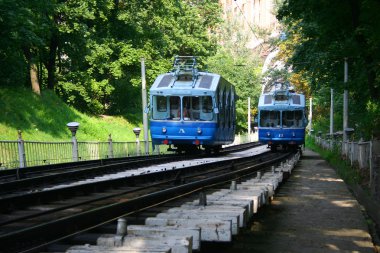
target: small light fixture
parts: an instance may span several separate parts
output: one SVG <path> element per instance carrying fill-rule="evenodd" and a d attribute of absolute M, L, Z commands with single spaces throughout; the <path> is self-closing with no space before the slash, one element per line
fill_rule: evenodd
<path fill-rule="evenodd" d="M 137 139 L 138 139 L 140 134 L 141 130 L 140 128 L 134 128 L 133 131 L 135 134 Z"/>
<path fill-rule="evenodd" d="M 67 126 L 71 132 L 73 137 L 76 135 L 77 129 L 78 129 L 80 124 L 77 122 L 71 122 L 67 124 Z"/>

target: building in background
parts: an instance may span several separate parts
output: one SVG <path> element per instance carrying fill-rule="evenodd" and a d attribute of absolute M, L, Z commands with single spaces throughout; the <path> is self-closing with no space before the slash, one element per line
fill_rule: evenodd
<path fill-rule="evenodd" d="M 259 33 L 262 34 L 263 33 L 258 31 L 264 31 L 268 34 L 278 34 L 278 22 L 275 15 L 275 0 L 219 0 L 223 10 L 225 20 L 233 19 L 237 20 L 241 24 L 242 28 L 248 32 L 253 33 L 252 40 L 248 43 L 247 47 L 252 48 L 256 47 L 263 42 L 264 38 L 260 38 Z"/>

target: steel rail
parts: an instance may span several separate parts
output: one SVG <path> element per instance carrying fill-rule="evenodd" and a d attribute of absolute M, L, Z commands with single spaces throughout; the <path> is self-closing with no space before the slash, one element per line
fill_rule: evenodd
<path fill-rule="evenodd" d="M 97 208 L 93 210 L 88 210 L 81 213 L 62 218 L 42 224 L 6 234 L 0 236 L 0 245 L 10 249 L 13 245 L 18 244 L 23 241 L 30 241 L 38 235 L 42 236 L 37 241 L 42 244 L 48 241 L 54 241 L 60 238 L 64 238 L 70 235 L 104 224 L 125 215 L 173 198 L 196 191 L 212 187 L 218 184 L 225 183 L 233 179 L 237 179 L 253 173 L 264 166 L 278 162 L 286 158 L 290 154 L 282 154 L 270 160 L 253 165 L 249 165 L 249 160 L 244 158 L 241 162 L 224 161 L 224 169 L 228 171 L 220 175 L 216 175 L 191 182 L 184 183 L 184 181 L 189 181 L 190 176 L 186 176 L 185 180 L 181 180 L 183 184 L 165 189 L 127 200 Z M 165 180 L 166 186 L 169 181 Z M 24 252 L 31 252 L 29 249 Z"/>
<path fill-rule="evenodd" d="M 42 173 L 42 174 L 56 171 L 61 172 L 65 170 L 77 169 L 89 167 L 94 166 L 101 166 L 116 163 L 128 162 L 139 161 L 149 158 L 153 159 L 169 157 L 168 158 L 174 157 L 178 157 L 178 155 L 172 154 L 162 154 L 160 155 L 147 155 L 126 157 L 112 158 L 93 160 L 89 160 L 83 161 L 62 163 L 46 165 L 42 165 L 23 168 L 10 169 L 4 170 L 0 170 L 0 185 L 2 180 L 4 182 L 18 180 L 29 177 L 33 177 L 34 175 Z M 247 143 L 225 147 L 221 152 L 222 153 L 238 151 L 257 146 L 263 145 L 257 142 L 251 142 Z M 183 155 L 181 156 L 187 158 L 189 156 Z"/>
<path fill-rule="evenodd" d="M 67 198 L 74 196 L 81 192 L 88 194 L 111 188 L 122 187 L 126 185 L 132 186 L 136 185 L 140 182 L 147 182 L 153 179 L 158 180 L 163 178 L 176 177 L 179 181 L 182 174 L 197 170 L 204 170 L 202 165 L 193 165 L 193 166 L 177 169 L 168 170 L 164 173 L 156 172 L 148 174 L 136 175 L 132 177 L 123 177 L 93 182 L 67 186 L 63 188 L 57 188 L 45 190 L 23 192 L 22 194 L 14 194 L 0 197 L 0 210 L 4 213 L 10 212 L 15 209 L 25 208 L 37 203 L 44 203 Z M 217 161 L 219 162 L 208 163 L 208 166 L 219 166 L 225 162 L 223 161 Z M 258 159 L 265 154 L 257 155 L 255 159 Z M 253 158 L 247 157 L 241 160 L 250 160 Z"/>
<path fill-rule="evenodd" d="M 90 178 L 96 176 L 118 172 L 133 169 L 144 166 L 155 164 L 161 164 L 170 161 L 182 160 L 186 157 L 180 156 L 167 156 L 163 157 L 141 157 L 138 159 L 129 160 L 121 162 L 114 162 L 109 164 L 81 167 L 80 168 L 76 167 L 68 169 L 51 171 L 49 170 L 42 173 L 37 176 L 4 183 L 0 183 L 0 188 L 4 194 L 14 191 L 20 191 L 23 189 L 29 190 L 38 189 L 38 187 L 45 187 L 59 183 L 66 182 L 80 178 Z M 190 157 L 186 158 L 190 159 Z"/>
<path fill-rule="evenodd" d="M 33 173 L 34 177 L 15 180 L 8 182 L 0 183 L 0 188 L 3 195 L 0 199 L 7 195 L 4 193 L 11 193 L 15 191 L 21 192 L 22 191 L 40 191 L 42 186 L 46 187 L 46 186 L 78 179 L 89 178 L 96 176 L 118 172 L 153 164 L 163 164 L 169 161 L 188 160 L 194 158 L 194 155 L 180 156 L 166 155 L 164 156 L 157 156 L 135 157 L 127 160 L 123 159 L 112 159 L 112 161 L 104 160 L 100 161 L 100 164 L 86 163 L 88 165 L 61 168 L 57 168 L 51 169 L 50 167 L 44 168 L 36 168 L 36 171 L 32 172 L 28 172 L 29 176 Z M 239 147 L 230 147 L 226 148 L 225 152 L 230 152 L 247 149 L 259 145 L 258 143 L 248 143 L 250 144 L 239 145 Z"/>

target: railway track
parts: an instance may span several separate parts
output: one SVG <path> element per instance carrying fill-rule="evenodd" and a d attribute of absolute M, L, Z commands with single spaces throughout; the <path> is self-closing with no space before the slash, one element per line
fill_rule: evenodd
<path fill-rule="evenodd" d="M 10 197 L 3 203 L 8 203 L 6 215 L 2 215 L 0 223 L 0 244 L 5 252 L 35 252 L 44 245 L 109 222 L 118 218 L 156 204 L 181 195 L 185 195 L 200 189 L 206 188 L 221 182 L 228 182 L 232 179 L 237 178 L 251 174 L 269 164 L 277 163 L 290 154 L 271 154 L 263 154 L 252 157 L 236 158 L 232 161 L 227 159 L 212 163 L 194 165 L 187 167 L 159 172 L 96 182 L 76 185 L 39 192 L 31 192 L 27 197 L 17 196 Z M 13 209 L 9 207 L 9 203 L 13 203 Z"/>
<path fill-rule="evenodd" d="M 69 181 L 83 179 L 130 169 L 156 164 L 164 164 L 171 161 L 188 160 L 197 157 L 210 157 L 210 155 L 203 154 L 183 155 L 170 154 L 168 155 L 162 155 L 142 156 L 118 158 L 94 160 L 77 162 L 47 165 L 5 170 L 0 170 L 0 188 L 4 194 L 5 193 L 15 191 L 20 191 L 21 189 L 30 190 L 30 188 L 36 188 L 44 186 L 57 184 Z M 216 154 L 217 156 L 232 152 L 238 151 L 261 145 L 260 143 L 248 143 L 244 144 L 232 146 L 224 148 L 220 154 Z"/>

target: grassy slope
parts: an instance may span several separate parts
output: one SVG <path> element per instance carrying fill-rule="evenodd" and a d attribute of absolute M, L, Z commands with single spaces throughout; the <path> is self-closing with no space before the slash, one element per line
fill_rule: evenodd
<path fill-rule="evenodd" d="M 77 137 L 78 141 L 106 141 L 111 133 L 113 141 L 135 141 L 135 136 L 131 130 L 135 127 L 141 127 L 142 116 L 129 115 L 128 118 L 119 116 L 117 117 L 105 116 L 99 117 L 87 115 L 79 112 L 73 108 L 68 106 L 59 99 L 53 92 L 44 90 L 41 96 L 33 94 L 30 89 L 18 88 L 6 88 L 0 87 L 0 140 L 17 140 L 17 130 L 22 130 L 23 140 L 34 141 L 69 141 L 71 138 L 71 134 L 65 124 L 75 121 L 81 124 L 77 133 Z"/>

